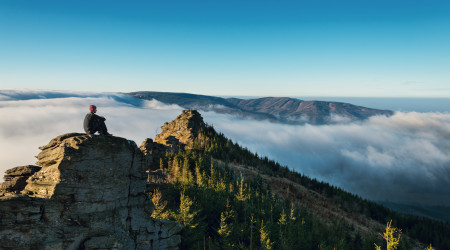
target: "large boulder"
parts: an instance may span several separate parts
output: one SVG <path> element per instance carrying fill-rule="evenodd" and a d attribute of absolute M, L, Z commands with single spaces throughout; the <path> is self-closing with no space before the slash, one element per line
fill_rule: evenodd
<path fill-rule="evenodd" d="M 181 240 L 179 233 L 182 227 L 176 222 L 159 220 L 149 217 L 154 207 L 145 193 L 149 160 L 133 141 L 113 136 L 94 136 L 72 133 L 56 137 L 47 145 L 40 148 L 37 165 L 41 166 L 40 170 L 27 177 L 26 186 L 19 188 L 21 195 L 5 195 L 0 198 L 0 248 L 11 249 L 29 249 L 176 249 Z"/>

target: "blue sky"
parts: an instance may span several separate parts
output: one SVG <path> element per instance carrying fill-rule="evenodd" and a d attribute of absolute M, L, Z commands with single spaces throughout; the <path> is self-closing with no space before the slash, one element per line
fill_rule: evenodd
<path fill-rule="evenodd" d="M 378 97 L 450 97 L 450 1 L 370 1 L 366 0 L 352 1 L 264 1 L 36 1 L 1 0 L 0 5 L 0 89 L 18 88 L 81 91 L 123 92 L 145 90 L 180 92 L 214 95 L 251 96 L 319 96 Z"/>

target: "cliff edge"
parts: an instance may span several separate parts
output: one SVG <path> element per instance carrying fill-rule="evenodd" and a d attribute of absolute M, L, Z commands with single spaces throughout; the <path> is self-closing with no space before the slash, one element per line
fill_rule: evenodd
<path fill-rule="evenodd" d="M 154 207 L 144 192 L 147 182 L 146 170 L 150 169 L 151 155 L 140 150 L 133 141 L 111 136 L 91 136 L 84 134 L 71 133 L 56 137 L 47 145 L 40 148 L 41 152 L 38 156 L 37 166 L 18 167 L 7 171 L 4 182 L 0 189 L 0 249 L 159 249 L 177 249 L 181 239 L 179 233 L 182 228 L 177 222 L 161 220 L 149 217 Z M 146 140 L 143 144 L 153 143 Z"/>

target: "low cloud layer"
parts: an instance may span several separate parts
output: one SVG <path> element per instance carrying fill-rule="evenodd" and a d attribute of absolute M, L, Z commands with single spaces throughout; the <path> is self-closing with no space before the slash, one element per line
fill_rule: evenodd
<path fill-rule="evenodd" d="M 216 129 L 253 151 L 277 161 L 308 176 L 322 180 L 351 192 L 373 200 L 388 201 L 434 205 L 450 205 L 450 136 L 450 114 L 444 113 L 420 113 L 412 112 L 406 113 L 398 112 L 390 117 L 381 116 L 373 117 L 366 121 L 332 125 L 318 126 L 307 125 L 301 126 L 295 126 L 248 120 L 239 120 L 211 113 L 205 114 L 206 120 L 214 125 Z"/>
<path fill-rule="evenodd" d="M 346 122 L 333 125 L 319 126 L 306 125 L 300 126 L 277 124 L 261 121 L 240 119 L 211 112 L 202 112 L 205 121 L 230 138 L 260 155 L 264 155 L 308 176 L 322 180 L 369 199 L 410 203 L 419 203 L 431 205 L 450 205 L 450 117 L 449 113 L 434 113 L 398 112 L 390 117 L 375 117 L 363 122 Z M 109 130 L 116 136 L 124 137 L 135 141 L 138 145 L 147 137 L 153 138 L 164 122 L 173 120 L 181 111 L 180 107 L 161 103 L 156 101 L 144 101 L 117 94 L 97 94 L 61 93 L 61 97 L 52 92 L 39 94 L 45 98 L 52 94 L 52 99 L 40 99 L 24 98 L 25 93 L 10 91 L 8 97 L 0 90 L 0 114 L 1 118 L 0 123 L 0 177 L 7 168 L 35 163 L 34 156 L 39 153 L 38 147 L 44 145 L 51 139 L 61 134 L 72 132 L 83 132 L 82 122 L 90 104 L 97 104 L 98 114 L 106 117 Z"/>

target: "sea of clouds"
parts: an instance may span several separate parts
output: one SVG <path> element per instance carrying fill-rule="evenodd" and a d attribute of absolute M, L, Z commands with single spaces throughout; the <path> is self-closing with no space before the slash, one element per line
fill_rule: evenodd
<path fill-rule="evenodd" d="M 450 113 L 438 113 L 397 112 L 391 117 L 377 116 L 364 121 L 355 122 L 344 120 L 338 124 L 317 126 L 309 125 L 290 125 L 245 119 L 209 112 L 202 112 L 205 121 L 230 138 L 252 151 L 275 160 L 308 176 L 324 181 L 371 200 L 390 201 L 411 204 L 443 205 L 450 206 L 450 125 Z M 182 108 L 175 105 L 168 105 L 154 100 L 150 101 L 139 100 L 118 93 L 77 93 L 46 91 L 10 91 L 0 91 L 0 179 L 5 170 L 13 167 L 35 163 L 35 157 L 39 152 L 38 147 L 47 144 L 53 137 L 70 132 L 83 132 L 82 124 L 90 104 L 97 105 L 99 115 L 105 116 L 111 134 L 133 140 L 139 145 L 146 138 L 153 138 L 159 131 L 164 122 L 172 120 L 181 113 Z"/>

